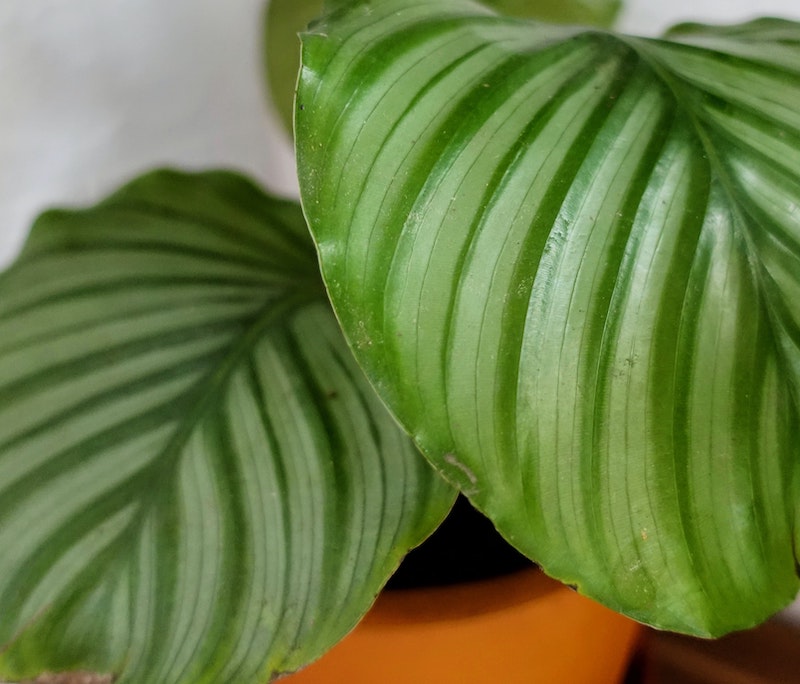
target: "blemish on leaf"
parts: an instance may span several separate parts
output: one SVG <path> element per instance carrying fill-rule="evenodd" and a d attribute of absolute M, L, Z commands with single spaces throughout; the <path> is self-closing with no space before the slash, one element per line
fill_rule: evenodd
<path fill-rule="evenodd" d="M 367 332 L 367 327 L 364 321 L 359 321 L 356 326 L 356 333 L 353 341 L 355 346 L 360 349 L 367 348 L 372 346 L 372 340 L 368 331 Z"/>
<path fill-rule="evenodd" d="M 448 464 L 454 467 L 466 477 L 471 487 L 462 487 L 463 492 L 468 495 L 473 495 L 477 493 L 477 488 L 478 478 L 470 468 L 460 461 L 458 459 L 455 455 L 456 454 L 448 453 L 443 455 L 443 460 Z"/>

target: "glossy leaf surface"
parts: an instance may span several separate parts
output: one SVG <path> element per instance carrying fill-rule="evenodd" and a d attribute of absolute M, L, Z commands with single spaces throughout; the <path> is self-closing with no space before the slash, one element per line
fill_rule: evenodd
<path fill-rule="evenodd" d="M 292 130 L 293 103 L 298 70 L 300 63 L 298 33 L 305 30 L 310 21 L 321 14 L 325 0 L 269 0 L 265 16 L 265 57 L 267 80 L 272 103 L 288 131 Z M 620 9 L 621 0 L 489 0 L 488 4 L 507 14 L 530 17 L 554 22 L 606 26 L 610 25 Z M 327 5 L 346 4 L 350 0 L 327 0 Z"/>
<path fill-rule="evenodd" d="M 484 4 L 506 15 L 533 18 L 539 20 L 565 24 L 578 24 L 586 26 L 610 26 L 616 17 L 623 3 L 619 0 L 487 0 Z"/>
<path fill-rule="evenodd" d="M 356 355 L 381 394 L 433 463 L 491 517 L 508 539 L 552 574 L 616 609 L 660 627 L 709 636 L 752 625 L 783 606 L 797 593 L 800 335 L 800 26 L 770 19 L 727 28 L 680 26 L 665 40 L 649 40 L 504 18 L 475 3 L 458 0 L 386 0 L 334 12 L 305 35 L 296 121 L 301 191 L 334 306 Z"/>
<path fill-rule="evenodd" d="M 193 176 L 161 171 L 139 179 L 92 210 L 46 213 L 37 223 L 17 264 L 0 279 L 0 674 L 18 680 L 41 672 L 83 669 L 119 674 L 119 682 L 166 684 L 213 682 L 260 683 L 318 657 L 357 622 L 404 553 L 437 526 L 454 497 L 387 414 L 353 361 L 323 294 L 312 246 L 298 205 L 267 197 L 243 178 L 222 172 Z"/>

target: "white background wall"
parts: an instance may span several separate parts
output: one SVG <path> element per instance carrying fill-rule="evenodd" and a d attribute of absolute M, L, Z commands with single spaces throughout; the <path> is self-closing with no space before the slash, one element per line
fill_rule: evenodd
<path fill-rule="evenodd" d="M 0 0 L 0 265 L 18 248 L 33 217 L 46 205 L 91 202 L 131 176 L 154 165 L 172 164 L 187 167 L 229 166 L 245 170 L 278 190 L 289 192 L 295 186 L 291 147 L 269 113 L 260 75 L 261 0 Z"/>
<path fill-rule="evenodd" d="M 267 105 L 260 73 L 261 0 L 0 0 L 0 268 L 18 251 L 32 218 L 46 206 L 93 202 L 123 181 L 152 166 L 169 164 L 189 168 L 228 166 L 247 172 L 277 192 L 292 194 L 296 188 L 291 147 Z M 618 24 L 623 31 L 653 35 L 681 19 L 732 22 L 770 13 L 800 19 L 800 0 L 629 0 Z M 800 621 L 800 605 L 792 609 Z"/>

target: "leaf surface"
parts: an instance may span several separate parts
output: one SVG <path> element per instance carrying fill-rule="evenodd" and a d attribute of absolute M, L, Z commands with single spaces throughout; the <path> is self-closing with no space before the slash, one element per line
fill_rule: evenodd
<path fill-rule="evenodd" d="M 430 460 L 467 494 L 511 542 L 555 576 L 617 610 L 656 626 L 701 635 L 715 635 L 756 624 L 784 605 L 797 593 L 800 354 L 800 26 L 771 18 L 728 28 L 682 25 L 661 41 L 507 18 L 464 0 L 391 0 L 337 10 L 303 36 L 303 63 L 296 109 L 297 150 L 303 205 L 318 247 L 327 287 L 347 337 L 371 380 Z"/>
<path fill-rule="evenodd" d="M 27 678 L 42 672 L 85 669 L 121 675 L 117 681 L 158 684 L 265 681 L 315 659 L 356 624 L 404 553 L 433 531 L 454 497 L 385 411 L 353 361 L 323 294 L 313 249 L 298 205 L 266 196 L 242 177 L 220 172 L 192 175 L 165 171 L 143 176 L 91 210 L 50 212 L 39 219 L 18 262 L 0 277 L 0 640 L 0 672 L 8 678 Z"/>
<path fill-rule="evenodd" d="M 320 15 L 326 0 L 269 0 L 265 14 L 265 45 L 264 49 L 265 69 L 271 101 L 287 131 L 292 131 L 293 106 L 298 70 L 300 65 L 298 33 L 304 31 L 310 22 Z M 610 25 L 618 14 L 621 4 L 620 0 L 490 0 L 488 4 L 507 14 L 532 17 L 537 19 L 554 22 L 604 26 Z M 351 0 L 327 0 L 328 6 L 345 5 Z"/>

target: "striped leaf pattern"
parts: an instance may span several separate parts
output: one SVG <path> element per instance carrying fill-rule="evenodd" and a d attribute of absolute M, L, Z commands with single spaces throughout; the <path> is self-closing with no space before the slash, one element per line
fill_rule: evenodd
<path fill-rule="evenodd" d="M 647 40 L 588 29 L 556 27 L 504 17 L 467 0 L 387 0 L 357 3 L 330 14 L 306 33 L 295 120 L 302 196 L 332 301 L 351 345 L 374 385 L 432 462 L 495 522 L 509 540 L 554 575 L 613 608 L 656 626 L 704 636 L 756 624 L 791 600 L 797 591 L 800 363 L 800 26 L 770 18 L 731 28 L 681 26 L 663 40 Z"/>
<path fill-rule="evenodd" d="M 0 674 L 20 680 L 41 672 L 86 669 L 118 675 L 117 681 L 154 684 L 261 683 L 315 659 L 355 624 L 406 551 L 421 541 L 440 521 L 454 497 L 388 415 L 357 368 L 324 297 L 313 248 L 298 205 L 269 197 L 239 176 L 222 172 L 190 175 L 165 170 L 142 177 L 91 210 L 50 212 L 39 219 L 17 264 L 0 277 Z"/>
<path fill-rule="evenodd" d="M 622 0 L 487 0 L 484 4 L 506 15 L 530 17 L 540 20 L 561 23 L 576 23 L 584 25 L 610 26 L 622 6 Z"/>
<path fill-rule="evenodd" d="M 287 130 L 291 132 L 295 88 L 299 63 L 297 34 L 305 28 L 311 20 L 320 14 L 325 0 L 269 0 L 265 17 L 265 69 L 271 100 Z M 488 4 L 505 13 L 561 23 L 574 23 L 609 26 L 618 13 L 621 5 L 621 0 L 486 0 Z M 350 0 L 327 0 L 327 4 L 332 6 L 336 2 L 344 4 Z"/>

